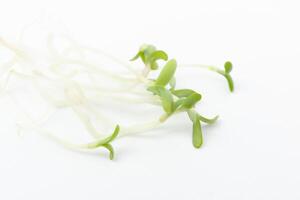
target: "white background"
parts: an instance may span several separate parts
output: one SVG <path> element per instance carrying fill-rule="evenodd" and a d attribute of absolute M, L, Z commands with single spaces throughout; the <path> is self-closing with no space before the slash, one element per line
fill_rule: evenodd
<path fill-rule="evenodd" d="M 73 37 L 82 43 L 106 50 L 125 60 L 131 57 L 142 43 L 151 43 L 166 51 L 180 62 L 202 63 L 220 65 L 228 59 L 234 63 L 233 75 L 236 86 L 235 94 L 230 94 L 222 77 L 209 73 L 202 76 L 196 71 L 190 71 L 189 77 L 181 76 L 181 84 L 187 87 L 196 87 L 204 96 L 200 106 L 207 115 L 220 114 L 221 118 L 217 125 L 204 128 L 205 145 L 197 151 L 191 145 L 191 125 L 189 121 L 176 118 L 171 120 L 155 133 L 139 137 L 129 137 L 115 141 L 116 159 L 110 162 L 105 155 L 76 153 L 64 149 L 35 134 L 24 134 L 21 138 L 17 134 L 13 110 L 5 100 L 1 100 L 0 111 L 0 199 L 10 200 L 21 199 L 176 199 L 273 199 L 300 199 L 300 130 L 299 126 L 300 100 L 300 58 L 300 23 L 299 1 L 262 0 L 242 1 L 235 0 L 223 1 L 211 0 L 160 1 L 126 0 L 128 1 L 54 0 L 45 1 L 37 0 L 2 0 L 0 10 L 0 35 L 5 39 L 15 39 L 23 27 L 47 13 L 63 22 Z"/>

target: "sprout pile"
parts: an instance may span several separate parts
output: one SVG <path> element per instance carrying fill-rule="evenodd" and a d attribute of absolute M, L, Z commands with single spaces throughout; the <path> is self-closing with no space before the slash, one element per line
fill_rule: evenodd
<path fill-rule="evenodd" d="M 118 138 L 135 133 L 149 131 L 165 122 L 171 117 L 176 114 L 183 113 L 187 115 L 192 123 L 192 143 L 195 148 L 199 148 L 203 145 L 202 127 L 202 123 L 211 124 L 217 122 L 218 116 L 210 118 L 204 116 L 197 112 L 195 108 L 196 104 L 201 100 L 202 95 L 193 89 L 176 87 L 176 69 L 180 66 L 175 59 L 170 59 L 166 52 L 158 49 L 152 45 L 145 44 L 140 47 L 136 55 L 128 62 L 124 62 L 100 50 L 81 45 L 67 37 L 62 37 L 69 42 L 69 46 L 60 51 L 57 50 L 54 43 L 57 36 L 49 35 L 47 39 L 47 48 L 45 61 L 42 68 L 35 60 L 35 56 L 31 52 L 26 46 L 20 43 L 12 43 L 0 38 L 0 45 L 13 53 L 13 57 L 8 62 L 4 63 L 0 66 L 2 71 L 1 78 L 2 79 L 1 90 L 1 94 L 9 94 L 8 89 L 8 85 L 12 77 L 19 79 L 30 81 L 35 89 L 45 101 L 56 109 L 61 109 L 70 108 L 93 138 L 91 142 L 80 144 L 75 144 L 59 137 L 47 130 L 42 125 L 43 122 L 38 122 L 28 117 L 27 122 L 19 125 L 22 127 L 26 127 L 46 135 L 50 138 L 66 147 L 78 150 L 87 150 L 103 148 L 108 150 L 110 159 L 114 159 L 114 149 L 111 143 Z M 121 101 L 133 104 L 138 103 L 149 104 L 161 107 L 162 114 L 153 121 L 130 126 L 126 126 L 119 123 L 112 124 L 110 133 L 102 134 L 94 125 L 91 120 L 91 116 L 95 116 L 99 121 L 106 124 L 108 120 L 98 110 L 94 110 L 91 105 L 99 100 L 102 94 L 113 98 L 117 98 Z M 89 60 L 84 55 L 88 53 L 92 53 L 96 55 L 103 56 L 124 67 L 129 72 L 125 74 L 112 73 L 106 67 Z M 232 65 L 228 60 L 224 65 L 224 69 L 220 69 L 209 65 L 187 65 L 184 67 L 199 67 L 204 68 L 222 75 L 226 80 L 231 93 L 235 89 L 231 75 Z M 113 87 L 103 86 L 97 81 L 104 77 L 119 85 L 119 87 Z M 141 60 L 144 66 L 138 70 L 131 66 L 131 62 L 135 62 Z M 159 71 L 156 78 L 149 78 L 150 74 L 155 71 Z M 85 81 L 75 78 L 83 74 L 87 77 Z M 69 69 L 64 69 L 67 64 Z M 128 94 L 133 96 L 128 97 Z"/>

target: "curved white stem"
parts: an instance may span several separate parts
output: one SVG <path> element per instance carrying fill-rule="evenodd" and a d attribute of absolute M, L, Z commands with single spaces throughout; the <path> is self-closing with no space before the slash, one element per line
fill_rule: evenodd
<path fill-rule="evenodd" d="M 178 66 L 178 67 L 183 68 L 200 68 L 207 69 L 211 71 L 219 72 L 221 70 L 216 67 L 211 65 L 195 64 L 181 64 L 179 65 Z"/>
<path fill-rule="evenodd" d="M 142 132 L 146 132 L 154 129 L 161 125 L 162 121 L 161 123 L 159 120 L 155 120 L 153 121 L 147 122 L 130 126 L 128 127 L 121 127 L 121 131 L 120 132 L 119 137 L 123 137 L 125 136 L 137 134 Z"/>

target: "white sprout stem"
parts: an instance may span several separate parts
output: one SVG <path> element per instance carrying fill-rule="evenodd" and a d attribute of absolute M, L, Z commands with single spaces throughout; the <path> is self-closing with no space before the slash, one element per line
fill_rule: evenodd
<path fill-rule="evenodd" d="M 45 129 L 40 127 L 39 125 L 34 123 L 34 122 L 29 123 L 31 124 L 24 124 L 18 123 L 18 126 L 24 128 L 30 129 L 39 133 L 47 137 L 53 141 L 59 144 L 60 144 L 66 148 L 78 151 L 83 150 L 88 150 L 89 148 L 89 143 L 83 144 L 76 144 L 68 141 L 57 136 L 51 132 Z"/>
<path fill-rule="evenodd" d="M 25 124 L 18 123 L 19 127 L 21 127 L 31 129 L 36 131 L 46 136 L 53 141 L 62 145 L 67 148 L 75 150 L 89 150 L 90 145 L 89 144 L 91 143 L 80 144 L 76 144 L 68 141 L 59 137 L 47 130 L 41 127 L 35 123 L 28 117 L 28 120 L 30 120 L 30 124 Z M 131 126 L 126 128 L 121 127 L 119 135 L 117 138 L 136 134 L 142 132 L 146 132 L 150 130 L 152 130 L 162 124 L 163 123 L 159 120 L 155 120 L 155 121 L 148 122 Z"/>
<path fill-rule="evenodd" d="M 9 43 L 1 38 L 0 39 L 0 45 L 1 45 L 7 48 L 16 54 L 16 56 L 23 57 L 25 56 L 25 53 L 14 45 L 10 43 Z"/>
<path fill-rule="evenodd" d="M 1 72 L 0 76 L 4 74 L 5 74 L 5 72 L 10 70 L 14 65 L 16 62 L 16 58 L 15 57 L 13 58 L 9 61 L 5 63 L 0 66 Z"/>
<path fill-rule="evenodd" d="M 127 63 L 105 52 L 98 49 L 93 48 L 85 46 L 81 46 L 80 48 L 81 48 L 88 51 L 94 52 L 94 53 L 103 55 L 115 62 L 120 64 L 121 66 L 125 66 L 128 70 L 129 71 L 135 75 L 138 80 L 142 82 L 147 83 L 148 81 L 145 77 L 141 75 L 133 69 L 133 67 Z"/>
<path fill-rule="evenodd" d="M 70 103 L 70 105 L 75 114 L 77 114 L 77 115 L 81 121 L 85 126 L 90 135 L 95 138 L 99 138 L 101 135 L 99 132 L 92 123 L 92 122 L 89 116 L 84 112 L 83 112 L 82 108 L 87 111 L 87 107 L 88 103 L 87 99 L 81 87 L 76 84 L 73 84 L 67 83 L 64 91 L 66 98 Z M 100 117 L 99 113 L 95 115 L 95 112 L 91 112 L 97 117 Z M 90 112 L 93 109 L 89 109 Z"/>
<path fill-rule="evenodd" d="M 119 82 L 129 81 L 131 82 L 135 79 L 130 78 L 126 78 L 116 74 L 107 70 L 102 69 L 99 65 L 95 65 L 81 60 L 77 60 L 65 59 L 64 60 L 60 60 L 58 63 L 51 65 L 51 68 L 54 70 L 52 71 L 57 73 L 57 67 L 58 67 L 65 64 L 74 64 L 84 66 L 86 67 L 94 73 L 98 73 L 97 74 L 109 77 L 114 80 L 121 81 Z"/>
<path fill-rule="evenodd" d="M 147 122 L 146 122 L 139 124 L 134 125 L 127 127 L 121 127 L 121 129 L 119 137 L 120 137 L 137 134 L 143 132 L 143 133 L 154 129 L 158 127 L 166 121 L 166 120 L 171 116 L 165 113 L 159 117 L 160 118 L 153 121 Z M 176 114 L 180 112 L 178 112 L 173 113 Z"/>
<path fill-rule="evenodd" d="M 5 78 L 3 85 L 1 87 L 2 92 L 5 93 L 7 89 L 9 81 L 12 76 L 13 75 L 14 75 L 18 77 L 24 78 L 25 79 L 29 79 L 33 77 L 31 75 L 23 74 L 25 73 L 20 73 L 14 70 L 15 69 L 11 69 L 7 72 L 7 76 Z"/>
<path fill-rule="evenodd" d="M 1 92 L 0 90 L 1 93 L 5 93 L 7 89 L 9 80 L 10 80 L 12 74 L 12 70 L 10 70 L 8 71 L 3 83 L 2 84 L 0 88 Z"/>
<path fill-rule="evenodd" d="M 95 138 L 99 138 L 102 134 L 100 134 L 100 133 L 93 125 L 89 117 L 84 113 L 77 107 L 76 106 L 72 106 L 72 109 L 77 116 L 78 116 L 80 120 L 84 125 L 90 135 Z"/>
<path fill-rule="evenodd" d="M 140 83 L 135 83 L 131 85 L 127 86 L 123 86 L 123 88 L 112 88 L 102 87 L 99 85 L 96 84 L 96 82 L 93 86 L 82 83 L 81 85 L 82 87 L 83 88 L 88 91 L 93 91 L 98 93 L 107 94 L 114 94 L 127 93 L 129 92 L 134 95 L 143 96 L 149 95 L 149 92 L 148 92 L 144 90 L 134 90 L 138 85 Z"/>
<path fill-rule="evenodd" d="M 122 82 L 121 80 L 120 82 L 120 86 L 118 86 L 113 88 L 109 88 L 102 86 L 102 84 L 98 81 L 102 79 L 98 77 L 96 78 L 94 78 L 95 74 L 90 72 L 87 72 L 89 76 L 90 80 L 93 85 L 92 87 L 87 85 L 85 87 L 89 88 L 93 89 L 92 88 L 103 91 L 110 92 L 127 92 L 132 90 L 142 83 L 136 79 L 128 80 Z M 85 85 L 83 82 L 82 85 Z"/>
<path fill-rule="evenodd" d="M 49 80 L 49 78 L 40 73 L 35 72 L 34 75 L 36 75 L 32 77 L 32 80 L 34 88 L 38 91 L 42 98 L 51 105 L 57 107 L 57 108 L 61 108 L 70 106 L 70 103 L 63 99 L 56 99 L 46 91 L 41 88 L 39 83 L 38 82 L 37 77 L 41 77 L 45 78 Z"/>
<path fill-rule="evenodd" d="M 120 85 L 125 88 L 125 84 L 128 89 L 125 89 L 128 91 L 134 88 L 141 83 L 138 79 L 132 78 L 127 78 L 122 77 L 122 79 L 124 78 L 124 81 L 118 80 Z M 101 74 L 97 74 L 97 72 L 85 71 L 79 71 L 82 73 L 87 73 L 90 80 L 93 85 L 97 85 L 98 86 L 102 84 L 98 82 L 100 81 L 98 80 L 103 80 L 98 76 L 100 75 L 104 76 Z M 109 89 L 102 87 L 107 90 Z"/>
<path fill-rule="evenodd" d="M 42 123 L 48 119 L 49 119 L 49 117 L 55 112 L 48 111 L 50 112 L 47 112 L 40 117 L 39 116 L 39 120 L 35 121 L 31 118 L 29 114 L 21 107 L 15 98 L 12 94 L 8 94 L 10 98 L 15 105 L 15 107 L 16 107 L 19 112 L 20 110 L 20 114 L 23 115 L 24 119 L 25 117 L 27 121 L 29 121 L 34 124 L 38 124 L 37 125 Z"/>
<path fill-rule="evenodd" d="M 94 48 L 86 46 L 82 46 L 78 47 L 88 51 L 98 54 L 100 54 L 110 59 L 115 62 L 121 64 L 119 65 L 125 66 L 128 70 L 134 74 L 138 75 L 137 74 L 136 71 L 128 64 L 113 56 L 99 49 Z"/>
<path fill-rule="evenodd" d="M 110 93 L 114 93 L 117 94 L 121 91 L 125 92 L 133 88 L 135 86 L 131 86 L 127 88 L 121 89 L 114 89 L 116 90 L 111 89 L 95 87 L 91 87 L 83 86 L 83 87 L 85 90 L 90 89 L 102 94 L 102 96 L 109 96 L 116 99 L 117 98 L 120 98 L 117 100 L 123 99 L 129 101 L 131 100 L 131 99 L 124 97 L 120 96 L 120 95 L 117 97 L 115 95 L 115 97 Z M 44 99 L 58 107 L 66 107 L 71 105 L 66 101 L 60 100 L 56 100 L 50 95 L 45 91 L 40 88 L 38 83 L 36 81 L 34 85 L 36 87 Z M 151 100 L 152 99 L 144 98 L 145 99 L 137 100 L 136 101 L 137 102 L 141 102 L 156 103 Z M 52 80 L 40 73 L 35 73 L 36 75 L 41 76 L 48 79 L 50 81 L 55 81 L 53 80 Z M 96 101 L 95 100 L 100 97 L 97 97 L 91 98 L 87 97 L 90 100 Z M 134 99 L 132 99 L 132 103 L 133 102 L 136 100 Z"/>
<path fill-rule="evenodd" d="M 84 60 L 85 60 L 85 56 L 83 51 L 78 48 L 78 44 L 73 41 L 73 42 L 72 46 L 67 48 L 63 50 L 62 54 L 65 58 L 66 57 L 73 51 L 74 52 L 78 52 L 81 59 Z"/>
<path fill-rule="evenodd" d="M 197 64 L 181 64 L 179 65 L 178 66 L 178 67 L 183 68 L 201 68 L 206 69 L 217 72 L 220 72 L 220 68 L 219 70 L 217 67 L 209 65 Z"/>
<path fill-rule="evenodd" d="M 107 125 L 111 126 L 115 125 L 111 120 L 105 117 L 101 114 L 97 110 L 92 108 L 90 104 L 86 104 L 84 108 L 89 112 L 92 113 L 95 117 L 97 122 L 100 121 L 103 123 L 107 124 Z"/>
<path fill-rule="evenodd" d="M 98 94 L 92 97 L 87 97 L 89 101 L 90 101 L 97 104 L 102 102 L 102 97 L 108 98 L 111 99 L 118 101 L 120 101 L 133 104 L 147 104 L 156 105 L 160 106 L 161 105 L 157 98 L 155 98 L 155 96 L 146 97 L 130 98 L 132 97 L 123 96 L 116 94 Z"/>
<path fill-rule="evenodd" d="M 147 77 L 151 71 L 150 67 L 149 66 L 145 66 L 142 72 L 142 75 L 145 77 Z"/>
<path fill-rule="evenodd" d="M 162 122 L 159 120 L 155 120 L 153 121 L 147 122 L 130 126 L 128 127 L 121 127 L 119 137 L 123 137 L 125 136 L 137 134 L 142 132 L 146 132 L 158 127 Z"/>

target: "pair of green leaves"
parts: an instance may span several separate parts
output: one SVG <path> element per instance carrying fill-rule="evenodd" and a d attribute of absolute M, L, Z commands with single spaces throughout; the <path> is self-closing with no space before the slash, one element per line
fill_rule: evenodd
<path fill-rule="evenodd" d="M 202 146 L 203 142 L 202 130 L 201 126 L 201 122 L 207 123 L 208 124 L 212 124 L 216 122 L 218 118 L 218 116 L 213 117 L 215 118 L 210 119 L 202 116 L 194 110 L 191 109 L 187 111 L 188 115 L 190 119 L 193 123 L 193 145 L 195 148 L 199 148 Z"/>
<path fill-rule="evenodd" d="M 158 77 L 152 86 L 148 87 L 148 90 L 152 92 L 154 95 L 158 95 L 161 99 L 163 108 L 167 114 L 171 114 L 172 113 L 176 110 L 180 108 L 183 109 L 189 109 L 193 107 L 197 102 L 201 100 L 201 95 L 194 91 L 189 89 L 175 90 L 175 80 L 174 75 L 176 71 L 177 65 L 177 63 L 175 59 L 170 59 L 165 65 L 161 71 Z M 168 84 L 172 87 L 169 91 L 166 87 Z M 177 97 L 178 101 L 174 101 L 173 95 Z"/>
<path fill-rule="evenodd" d="M 156 50 L 156 47 L 152 45 L 146 45 L 146 44 L 141 46 L 139 51 L 138 52 L 130 61 L 133 61 L 139 59 L 137 58 L 141 58 L 141 59 L 145 65 L 149 67 L 151 70 L 155 70 L 159 68 L 158 67 L 157 60 L 162 60 L 166 61 L 168 60 L 168 56 L 164 51 L 160 50 Z"/>
<path fill-rule="evenodd" d="M 184 110 L 193 108 L 201 99 L 202 98 L 201 94 L 198 93 L 193 90 L 189 89 L 178 89 L 180 90 L 171 89 L 171 93 L 179 99 L 176 102 L 176 108 L 180 109 L 178 108 L 184 109 Z"/>
<path fill-rule="evenodd" d="M 99 140 L 96 141 L 88 144 L 87 145 L 88 148 L 92 149 L 100 147 L 103 147 L 107 149 L 110 153 L 109 157 L 110 157 L 111 161 L 114 157 L 114 150 L 111 144 L 109 143 L 111 142 L 117 137 L 120 131 L 120 129 L 119 125 L 117 125 L 114 130 L 112 134 L 109 136 L 103 139 Z"/>
<path fill-rule="evenodd" d="M 197 112 L 193 110 L 190 110 L 187 112 L 190 119 L 193 123 L 193 138 L 192 136 L 193 146 L 196 148 L 200 148 L 202 146 L 203 142 L 202 130 L 200 120 Z"/>
<path fill-rule="evenodd" d="M 187 110 L 193 108 L 196 104 L 198 102 L 201 100 L 202 96 L 198 93 L 192 90 L 186 89 L 177 90 L 173 90 L 173 89 L 169 90 L 161 86 L 157 85 L 153 86 L 148 87 L 148 91 L 150 91 L 155 95 L 159 96 L 161 100 L 164 111 L 168 114 L 170 114 L 180 109 L 183 110 Z M 177 99 L 175 102 L 173 95 L 177 97 Z"/>
<path fill-rule="evenodd" d="M 172 93 L 167 89 L 165 88 L 166 84 L 167 86 L 172 79 L 173 83 L 175 79 L 173 78 L 176 71 L 177 65 L 177 64 L 176 60 L 172 59 L 167 62 L 161 71 L 158 77 L 155 81 L 152 86 L 148 87 L 148 91 L 151 91 L 154 95 L 158 95 L 160 97 L 164 111 L 168 114 L 169 114 L 173 113 L 175 109 L 175 105 Z M 174 82 L 173 85 L 175 88 L 175 84 Z"/>

